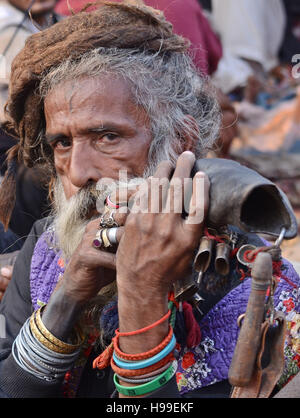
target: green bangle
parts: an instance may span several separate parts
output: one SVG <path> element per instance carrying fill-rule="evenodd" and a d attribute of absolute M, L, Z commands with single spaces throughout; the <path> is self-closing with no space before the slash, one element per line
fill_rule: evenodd
<path fill-rule="evenodd" d="M 140 385 L 131 387 L 127 387 L 119 384 L 117 375 L 114 373 L 114 381 L 117 391 L 122 394 L 128 396 L 138 396 L 147 394 L 154 391 L 158 389 L 167 383 L 175 374 L 177 370 L 177 361 L 175 360 L 169 368 L 164 372 L 150 382 Z"/>

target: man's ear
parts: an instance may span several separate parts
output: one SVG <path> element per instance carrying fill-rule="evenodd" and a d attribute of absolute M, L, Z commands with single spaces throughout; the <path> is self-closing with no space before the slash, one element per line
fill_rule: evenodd
<path fill-rule="evenodd" d="M 185 120 L 186 124 L 188 125 L 188 129 L 185 131 L 181 133 L 182 143 L 182 152 L 186 151 L 190 151 L 194 153 L 195 153 L 197 142 L 198 144 L 199 138 L 199 128 L 197 123 L 195 119 L 190 115 L 186 115 Z"/>

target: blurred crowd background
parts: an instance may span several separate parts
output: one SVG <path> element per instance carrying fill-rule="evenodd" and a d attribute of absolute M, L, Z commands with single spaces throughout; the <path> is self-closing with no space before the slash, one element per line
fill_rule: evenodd
<path fill-rule="evenodd" d="M 288 195 L 297 217 L 300 222 L 300 0 L 143 0 L 148 5 L 164 11 L 166 17 L 173 25 L 175 31 L 190 40 L 190 52 L 196 66 L 205 76 L 209 76 L 216 88 L 223 117 L 219 140 L 209 156 L 234 159 L 251 168 L 273 181 Z M 0 0 L 0 169 L 2 177 L 6 169 L 6 152 L 15 144 L 15 139 L 6 135 L 1 128 L 4 116 L 3 109 L 7 98 L 11 61 L 23 46 L 28 36 L 49 26 L 71 14 L 81 11 L 87 4 L 87 0 Z M 20 165 L 18 171 L 16 206 L 7 232 L 0 224 L 0 253 L 3 257 L 0 265 L 7 265 L 22 245 L 34 222 L 49 213 L 48 192 L 40 169 L 28 169 Z M 300 243 L 298 237 L 283 244 L 284 255 L 293 262 L 298 270 L 300 265 Z"/>

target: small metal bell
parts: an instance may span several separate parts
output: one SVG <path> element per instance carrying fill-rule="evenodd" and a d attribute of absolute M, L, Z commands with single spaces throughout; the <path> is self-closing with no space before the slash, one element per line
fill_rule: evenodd
<path fill-rule="evenodd" d="M 229 274 L 230 268 L 229 260 L 230 258 L 231 246 L 225 242 L 221 242 L 216 245 L 215 269 L 217 273 L 218 273 L 223 276 L 227 276 Z"/>
<path fill-rule="evenodd" d="M 194 260 L 194 269 L 199 273 L 197 281 L 197 284 L 199 284 L 201 280 L 202 276 L 207 270 L 210 264 L 214 243 L 215 241 L 205 236 L 204 235 L 201 239 L 198 252 L 197 253 Z"/>

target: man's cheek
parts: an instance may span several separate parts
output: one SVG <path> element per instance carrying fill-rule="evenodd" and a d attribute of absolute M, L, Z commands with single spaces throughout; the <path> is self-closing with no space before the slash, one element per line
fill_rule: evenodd
<path fill-rule="evenodd" d="M 58 175 L 61 181 L 66 199 L 68 200 L 69 199 L 78 192 L 78 190 L 80 189 L 73 185 L 66 174 L 62 173 L 57 169 L 56 170 Z"/>

